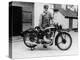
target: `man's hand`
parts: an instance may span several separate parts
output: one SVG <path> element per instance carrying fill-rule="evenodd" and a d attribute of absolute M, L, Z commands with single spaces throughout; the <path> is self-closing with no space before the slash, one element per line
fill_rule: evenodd
<path fill-rule="evenodd" d="M 50 20 L 50 24 L 54 24 L 54 21 L 52 20 Z"/>

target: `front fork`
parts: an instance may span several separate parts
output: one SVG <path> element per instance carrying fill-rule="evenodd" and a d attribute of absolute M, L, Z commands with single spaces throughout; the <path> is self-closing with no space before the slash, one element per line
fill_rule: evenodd
<path fill-rule="evenodd" d="M 51 32 L 51 39 L 50 37 L 52 44 L 51 42 L 50 46 L 53 45 L 53 40 L 56 41 L 54 40 L 55 36 L 55 32 Z"/>

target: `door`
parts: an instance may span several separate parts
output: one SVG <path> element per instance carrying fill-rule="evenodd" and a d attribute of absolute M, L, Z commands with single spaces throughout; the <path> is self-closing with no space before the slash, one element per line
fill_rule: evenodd
<path fill-rule="evenodd" d="M 9 33 L 11 36 L 20 35 L 20 34 L 22 30 L 22 8 L 17 6 L 10 6 L 9 9 Z"/>

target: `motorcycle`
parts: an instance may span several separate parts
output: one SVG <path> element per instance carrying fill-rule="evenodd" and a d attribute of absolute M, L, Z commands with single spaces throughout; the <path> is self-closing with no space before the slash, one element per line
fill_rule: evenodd
<path fill-rule="evenodd" d="M 64 31 L 62 31 L 62 26 L 58 24 L 54 24 L 52 27 L 48 27 L 44 29 L 41 29 L 39 26 L 37 26 L 35 28 L 31 28 L 22 33 L 22 36 L 23 36 L 23 41 L 24 41 L 24 43 L 26 46 L 29 47 L 31 50 L 34 50 L 36 46 L 38 46 L 38 44 L 42 44 L 43 45 L 43 48 L 47 48 L 48 46 L 52 46 L 53 45 L 53 40 L 55 40 L 55 44 L 60 50 L 63 50 L 63 51 L 68 50 L 71 46 L 72 45 L 72 38 L 70 34 Z M 53 27 L 53 26 L 55 26 Z M 55 38 L 55 39 L 54 39 Z"/>

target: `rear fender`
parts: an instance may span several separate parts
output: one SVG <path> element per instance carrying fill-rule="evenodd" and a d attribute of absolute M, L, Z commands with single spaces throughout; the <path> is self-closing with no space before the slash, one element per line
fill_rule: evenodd
<path fill-rule="evenodd" d="M 31 28 L 21 33 L 22 38 L 23 37 L 28 33 L 37 33 L 37 31 L 33 28 Z"/>

